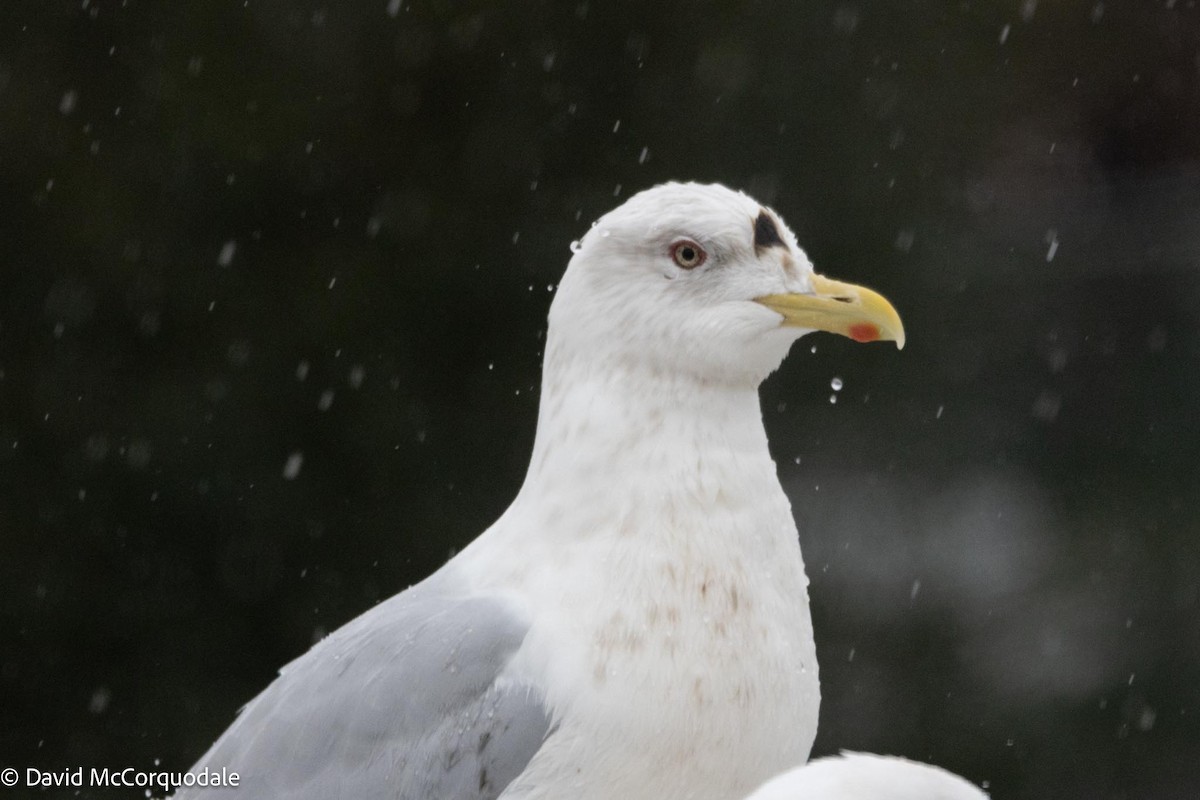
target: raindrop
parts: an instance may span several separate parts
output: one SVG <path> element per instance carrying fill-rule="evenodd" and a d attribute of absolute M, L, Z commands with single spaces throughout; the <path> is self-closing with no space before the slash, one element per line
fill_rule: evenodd
<path fill-rule="evenodd" d="M 59 111 L 64 115 L 70 115 L 76 107 L 78 99 L 78 93 L 74 90 L 69 90 L 63 94 L 59 104 Z"/>
<path fill-rule="evenodd" d="M 835 392 L 840 391 L 843 387 L 843 380 L 839 377 L 834 377 L 831 381 L 831 387 Z"/>
<path fill-rule="evenodd" d="M 298 364 L 295 371 L 295 376 L 298 381 L 304 381 L 308 376 L 310 368 L 310 363 L 306 360 L 301 360 Z"/>
<path fill-rule="evenodd" d="M 578 240 L 573 240 L 570 245 L 570 249 L 572 253 L 578 253 L 582 248 L 581 242 Z"/>
<path fill-rule="evenodd" d="M 300 473 L 303 463 L 303 454 L 297 450 L 289 456 L 284 465 L 282 471 L 282 477 L 286 480 L 293 480 L 297 478 Z"/>
<path fill-rule="evenodd" d="M 1011 31 L 1011 25 L 1006 23 L 1001 30 L 999 37 L 999 42 L 1001 45 L 1005 44 Z"/>
<path fill-rule="evenodd" d="M 1137 726 L 1140 731 L 1146 732 L 1152 729 L 1156 720 L 1156 711 L 1151 707 L 1147 706 L 1142 709 L 1137 722 Z"/>
<path fill-rule="evenodd" d="M 649 154 L 649 147 L 643 147 L 640 153 L 638 160 L 638 164 L 643 164 L 647 161 Z"/>
<path fill-rule="evenodd" d="M 838 395 L 836 393 L 830 395 L 829 402 L 832 404 L 836 404 Z"/>
<path fill-rule="evenodd" d="M 228 240 L 222 247 L 217 260 L 218 265 L 222 267 L 229 267 L 231 264 L 235 255 L 237 244 L 235 240 Z"/>
<path fill-rule="evenodd" d="M 111 691 L 108 687 L 100 686 L 94 690 L 93 694 L 89 702 L 88 709 L 90 713 L 99 715 L 104 712 L 109 705 L 112 695 Z"/>
<path fill-rule="evenodd" d="M 1056 230 L 1052 229 L 1047 232 L 1048 249 L 1045 258 L 1047 263 L 1051 262 L 1054 258 L 1057 252 L 1059 245 Z"/>
<path fill-rule="evenodd" d="M 327 411 L 332 407 L 335 392 L 331 389 L 326 389 L 319 397 L 317 405 L 318 410 L 323 411 Z"/>

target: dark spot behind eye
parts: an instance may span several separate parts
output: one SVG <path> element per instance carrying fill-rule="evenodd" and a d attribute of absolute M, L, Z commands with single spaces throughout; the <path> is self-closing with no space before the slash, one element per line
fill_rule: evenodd
<path fill-rule="evenodd" d="M 757 253 L 765 249 L 776 246 L 788 249 L 780 235 L 774 220 L 765 209 L 761 209 L 754 223 L 754 246 Z"/>

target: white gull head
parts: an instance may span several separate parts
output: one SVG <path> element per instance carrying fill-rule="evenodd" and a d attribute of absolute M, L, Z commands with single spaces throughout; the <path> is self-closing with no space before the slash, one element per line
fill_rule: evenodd
<path fill-rule="evenodd" d="M 903 345 L 903 327 L 888 303 L 871 291 L 818 276 L 794 236 L 777 214 L 746 195 L 718 185 L 668 183 L 642 192 L 601 218 L 577 246 L 551 309 L 549 346 L 557 352 L 568 348 L 577 357 L 655 371 L 686 372 L 706 382 L 756 386 L 778 366 L 797 337 L 819 328 L 863 340 L 888 339 Z"/>

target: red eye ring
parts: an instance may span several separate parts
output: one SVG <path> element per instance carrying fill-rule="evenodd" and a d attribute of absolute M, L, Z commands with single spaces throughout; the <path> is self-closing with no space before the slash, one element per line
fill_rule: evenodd
<path fill-rule="evenodd" d="M 685 270 L 692 270 L 702 265 L 707 259 L 707 253 L 700 245 L 691 240 L 684 239 L 674 243 L 670 249 L 670 254 L 676 265 Z"/>

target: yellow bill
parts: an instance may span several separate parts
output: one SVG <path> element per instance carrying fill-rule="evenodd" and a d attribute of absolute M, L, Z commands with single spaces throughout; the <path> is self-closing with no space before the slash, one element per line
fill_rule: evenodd
<path fill-rule="evenodd" d="M 865 287 L 833 280 L 814 274 L 812 278 L 813 294 L 792 293 L 767 295 L 755 301 L 782 315 L 783 325 L 840 334 L 859 342 L 882 341 L 894 341 L 901 350 L 905 342 L 905 333 L 899 315 L 889 301 L 879 294 Z"/>

